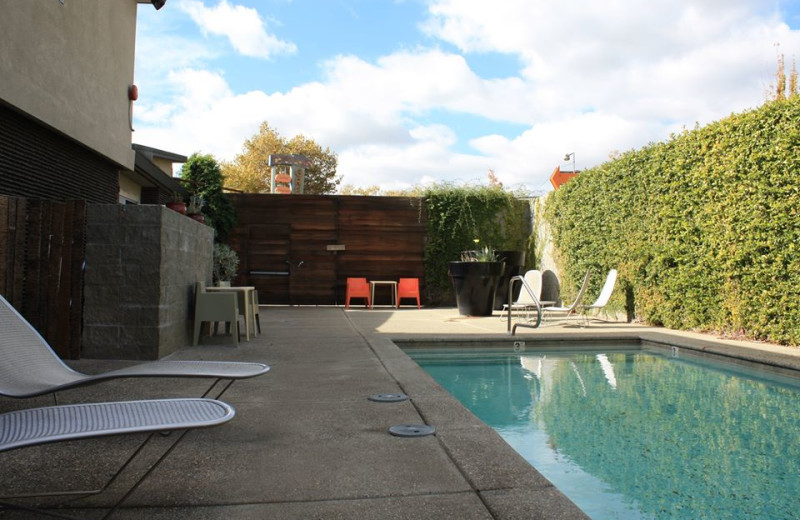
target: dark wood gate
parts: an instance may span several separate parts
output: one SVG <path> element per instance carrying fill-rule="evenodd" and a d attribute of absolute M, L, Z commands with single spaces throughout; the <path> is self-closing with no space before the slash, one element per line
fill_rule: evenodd
<path fill-rule="evenodd" d="M 86 226 L 86 201 L 63 202 L 0 196 L 0 292 L 39 332 L 62 358 L 76 359 L 80 356 L 83 272 Z"/>
<path fill-rule="evenodd" d="M 237 212 L 237 225 L 232 234 L 232 246 L 239 254 L 241 263 L 236 284 L 256 286 L 261 303 L 313 305 L 343 304 L 346 277 L 366 277 L 372 280 L 396 280 L 400 277 L 417 277 L 424 286 L 424 268 L 423 259 L 426 229 L 426 222 L 421 199 L 400 197 L 323 196 L 307 195 L 231 195 Z"/>

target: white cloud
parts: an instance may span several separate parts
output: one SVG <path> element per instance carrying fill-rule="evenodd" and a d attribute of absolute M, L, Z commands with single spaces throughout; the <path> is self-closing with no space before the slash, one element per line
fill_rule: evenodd
<path fill-rule="evenodd" d="M 754 103 L 753 93 L 759 90 L 760 75 L 754 72 L 752 64 L 774 59 L 773 42 L 800 43 L 773 14 L 757 12 L 760 3 L 750 0 L 734 0 L 730 2 L 681 0 L 648 2 L 646 6 L 637 0 L 591 3 L 566 0 L 559 2 L 516 0 L 493 3 L 471 0 L 433 0 L 429 8 L 431 16 L 425 26 L 428 33 L 455 45 L 464 52 L 498 52 L 518 55 L 526 65 L 522 76 L 530 81 L 530 87 L 544 94 L 551 105 L 543 114 L 555 114 L 581 107 L 612 104 L 614 110 L 641 96 L 663 93 L 672 98 L 681 98 L 689 85 L 695 95 L 680 102 L 693 108 L 698 104 L 712 102 L 717 110 L 734 98 L 737 104 L 727 109 L 742 110 L 746 99 Z M 703 85 L 715 81 L 722 74 L 737 81 L 728 85 L 729 95 L 705 95 L 710 89 Z M 691 97 L 703 100 L 693 104 Z"/>
<path fill-rule="evenodd" d="M 434 143 L 444 147 L 452 146 L 456 141 L 456 135 L 451 128 L 444 125 L 431 125 L 427 126 L 422 126 L 414 128 L 409 131 L 409 134 L 414 140 L 419 141 Z"/>
<path fill-rule="evenodd" d="M 597 4 L 574 0 L 555 2 L 536 0 L 430 0 L 430 19 L 423 25 L 428 34 L 451 44 L 465 54 L 434 48 L 405 49 L 370 62 L 353 55 L 331 57 L 322 65 L 323 77 L 279 92 L 234 92 L 222 71 L 203 70 L 203 60 L 211 51 L 185 44 L 189 55 L 160 76 L 162 93 L 157 104 L 143 96 L 136 106 L 137 142 L 184 153 L 200 150 L 229 161 L 264 120 L 288 137 L 301 132 L 338 152 L 345 183 L 396 188 L 436 180 L 484 181 L 490 167 L 507 187 L 523 183 L 531 189 L 547 188 L 549 175 L 567 152 L 575 152 L 579 170 L 605 161 L 612 150 L 623 151 L 668 138 L 669 133 L 758 105 L 763 101 L 765 84 L 773 78 L 777 41 L 788 54 L 800 47 L 800 37 L 758 0 L 693 0 L 655 1 L 619 0 Z M 242 54 L 266 49 L 264 24 L 256 11 L 222 1 L 213 9 L 191 0 L 184 0 L 184 9 L 209 33 L 225 35 Z M 471 154 L 459 139 L 459 130 L 435 119 L 438 113 L 467 114 L 499 123 L 513 123 L 527 128 L 518 135 L 504 136 L 491 133 L 470 140 Z M 496 52 L 517 56 L 523 65 L 518 74 L 502 79 L 484 79 L 469 66 L 469 53 Z"/>
<path fill-rule="evenodd" d="M 571 171 L 573 161 L 563 162 L 564 154 L 575 153 L 575 166 L 581 170 L 606 160 L 612 151 L 627 151 L 632 143 L 645 143 L 663 138 L 665 127 L 659 124 L 630 121 L 613 114 L 595 112 L 566 117 L 562 120 L 538 124 L 513 139 L 493 135 L 473 140 L 472 145 L 484 155 L 493 159 L 493 167 L 504 184 L 510 186 L 523 184 L 534 190 L 547 189 L 549 177 L 556 165 Z M 671 131 L 678 131 L 679 127 L 673 127 Z"/>
<path fill-rule="evenodd" d="M 231 5 L 225 0 L 220 0 L 216 7 L 209 8 L 205 6 L 203 2 L 192 0 L 184 0 L 180 6 L 197 24 L 204 33 L 217 35 L 226 37 L 237 51 L 246 56 L 264 58 L 269 58 L 278 54 L 291 54 L 297 51 L 295 44 L 281 40 L 266 31 L 265 24 L 257 10 L 239 5 Z"/>
<path fill-rule="evenodd" d="M 424 139 L 405 145 L 366 145 L 349 147 L 339 154 L 339 170 L 344 176 L 343 183 L 358 186 L 367 186 L 378 185 L 385 189 L 402 189 L 417 185 L 425 185 L 446 180 L 465 183 L 486 181 L 488 169 L 492 166 L 487 159 L 472 155 L 453 153 L 448 147 L 437 141 Z"/>
<path fill-rule="evenodd" d="M 377 108 L 382 116 L 396 118 L 398 113 L 403 112 L 413 116 L 435 109 L 476 115 L 495 120 L 520 123 L 529 122 L 536 112 L 535 107 L 538 102 L 536 94 L 522 78 L 492 79 L 483 79 L 472 70 L 463 56 L 434 49 L 419 49 L 415 51 L 404 51 L 380 58 L 375 64 L 368 63 L 355 56 L 340 56 L 326 62 L 327 86 L 340 92 L 343 98 L 347 98 L 355 110 L 365 110 L 372 114 Z"/>

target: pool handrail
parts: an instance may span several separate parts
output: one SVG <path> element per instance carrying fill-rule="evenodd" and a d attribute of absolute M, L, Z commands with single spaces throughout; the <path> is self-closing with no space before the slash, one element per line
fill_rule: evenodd
<path fill-rule="evenodd" d="M 509 304 L 507 306 L 507 333 L 513 336 L 516 332 L 516 327 L 538 328 L 541 323 L 542 317 L 542 304 L 524 278 L 524 276 L 517 275 L 509 278 L 508 293 Z M 515 323 L 512 327 L 512 309 L 511 300 L 513 297 L 514 284 L 517 280 L 521 283 L 521 290 L 525 290 L 533 301 L 537 314 L 535 324 L 529 323 Z"/>

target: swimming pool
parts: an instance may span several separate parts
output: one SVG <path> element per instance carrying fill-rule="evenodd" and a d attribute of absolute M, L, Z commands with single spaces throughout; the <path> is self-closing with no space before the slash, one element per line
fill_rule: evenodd
<path fill-rule="evenodd" d="M 518 353 L 496 350 L 407 348 L 406 352 L 440 384 L 483 421 L 493 428 L 516 450 L 593 519 L 761 519 L 800 518 L 800 383 L 794 378 L 742 365 L 713 363 L 682 350 L 646 348 L 579 351 L 558 350 Z"/>

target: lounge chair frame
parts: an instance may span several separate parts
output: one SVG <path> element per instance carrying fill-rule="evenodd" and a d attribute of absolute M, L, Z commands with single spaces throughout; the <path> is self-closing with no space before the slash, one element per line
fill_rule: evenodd
<path fill-rule="evenodd" d="M 588 321 L 585 315 L 582 311 L 582 302 L 588 288 L 591 271 L 587 270 L 577 294 L 575 298 L 571 304 L 567 306 L 549 306 L 542 309 L 542 317 L 543 321 L 552 324 L 558 321 L 567 320 L 573 318 L 582 320 L 582 326 L 588 326 Z M 549 320 L 550 317 L 554 318 L 558 317 L 561 320 L 553 321 Z"/>

